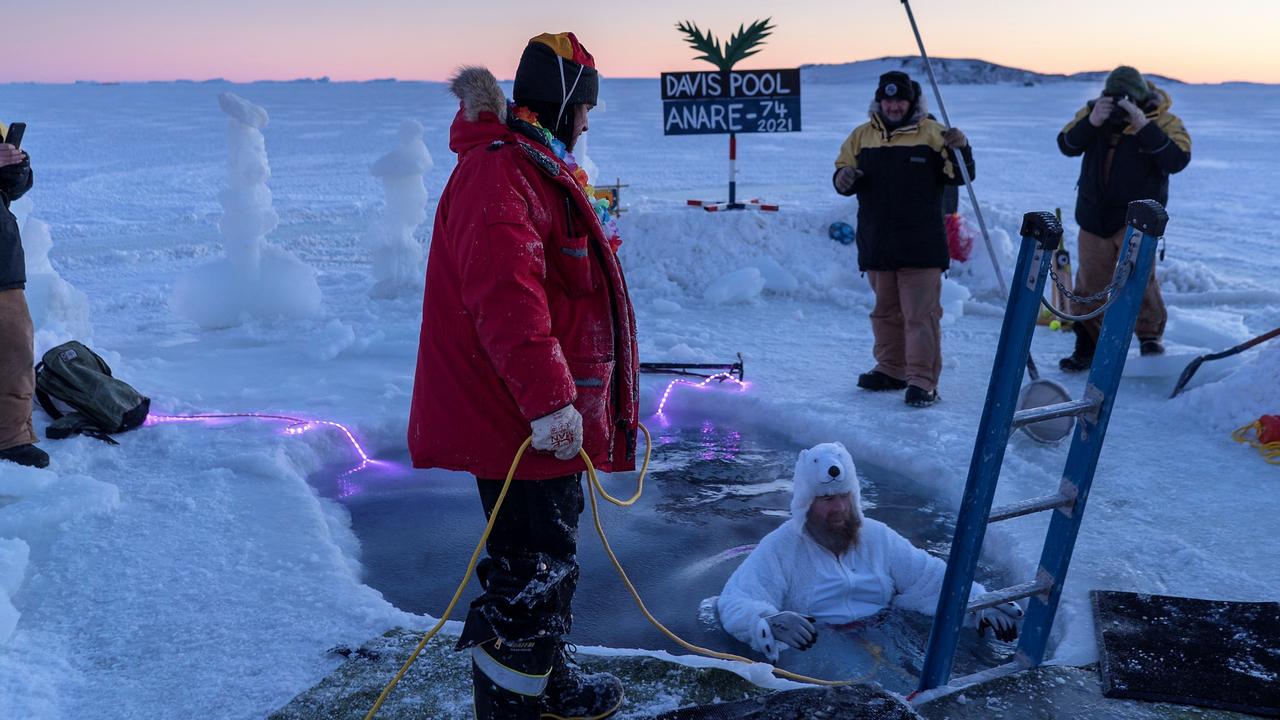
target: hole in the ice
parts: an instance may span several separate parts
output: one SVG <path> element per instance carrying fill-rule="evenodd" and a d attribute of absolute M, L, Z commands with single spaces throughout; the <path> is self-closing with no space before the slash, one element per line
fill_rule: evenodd
<path fill-rule="evenodd" d="M 711 602 L 751 547 L 789 516 L 790 478 L 800 446 L 766 433 L 705 422 L 699 425 L 655 427 L 653 459 L 643 499 L 626 510 L 601 502 L 603 523 L 614 549 L 654 615 L 686 640 L 705 647 L 751 656 L 751 650 L 720 630 Z M 464 473 L 410 470 L 405 456 L 348 475 L 345 465 L 315 474 L 310 480 L 321 494 L 338 501 L 349 511 L 353 529 L 360 542 L 364 580 L 402 610 L 436 616 L 446 607 L 484 524 L 473 477 Z M 872 673 L 885 686 L 904 693 L 913 690 L 931 625 L 928 617 L 895 609 L 846 629 L 827 629 L 812 651 L 784 653 L 782 667 L 818 677 L 843 678 Z M 574 626 L 570 639 L 579 644 L 631 648 L 671 649 L 671 643 L 645 620 L 618 579 L 591 526 L 589 505 L 581 520 L 578 557 L 583 570 L 574 602 Z M 865 514 L 886 523 L 917 545 L 945 558 L 954 528 L 954 517 L 943 513 L 906 476 L 859 462 Z M 972 631 L 965 631 L 956 660 L 956 673 L 970 672 L 1002 662 L 1013 648 L 978 640 Z M 1011 584 L 995 568 L 982 565 L 977 579 L 992 588 Z M 604 480 L 614 495 L 630 495 L 634 474 Z M 480 588 L 474 579 L 452 617 L 461 620 Z"/>

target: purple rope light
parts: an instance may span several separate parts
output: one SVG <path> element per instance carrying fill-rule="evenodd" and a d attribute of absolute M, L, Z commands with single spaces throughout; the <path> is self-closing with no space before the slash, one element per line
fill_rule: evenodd
<path fill-rule="evenodd" d="M 666 404 L 675 386 L 679 384 L 687 385 L 696 388 L 704 388 L 711 382 L 715 380 L 722 380 L 726 379 L 738 385 L 740 390 L 745 390 L 747 386 L 745 383 L 728 373 L 717 373 L 706 378 L 702 381 L 698 383 L 681 379 L 677 379 L 670 382 L 665 391 L 659 404 L 656 414 L 662 415 Z"/>
<path fill-rule="evenodd" d="M 344 477 L 358 472 L 374 462 L 350 430 L 343 424 L 326 420 L 312 420 L 282 415 L 246 412 L 237 413 L 216 413 L 181 415 L 150 414 L 144 424 L 149 425 L 184 422 L 201 422 L 222 419 L 245 419 L 272 420 L 291 423 L 285 428 L 285 433 L 291 435 L 301 435 L 316 426 L 322 425 L 337 428 L 346 438 L 361 460 L 357 466 L 345 472 Z"/>

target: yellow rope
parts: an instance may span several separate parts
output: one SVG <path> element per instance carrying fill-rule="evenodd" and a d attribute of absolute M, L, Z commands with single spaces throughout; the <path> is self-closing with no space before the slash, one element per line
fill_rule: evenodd
<path fill-rule="evenodd" d="M 427 631 L 407 661 L 378 697 L 375 703 L 366 715 L 364 720 L 371 720 L 394 688 L 413 664 L 426 644 L 443 626 L 452 612 L 469 582 L 477 564 L 480 555 L 495 524 L 499 509 L 503 503 L 512 481 L 516 469 L 525 452 L 532 442 L 532 437 L 528 437 L 520 446 L 513 460 L 500 493 L 483 532 L 472 554 L 466 571 L 451 600 L 435 626 Z"/>
<path fill-rule="evenodd" d="M 1280 442 L 1261 443 L 1260 439 L 1262 431 L 1262 424 L 1260 419 L 1233 431 L 1232 438 L 1237 442 L 1247 444 L 1256 449 L 1261 453 L 1265 461 L 1270 464 L 1280 465 Z M 1254 431 L 1254 438 L 1248 435 L 1250 430 Z"/>
<path fill-rule="evenodd" d="M 759 662 L 734 654 L 720 652 L 695 645 L 684 640 L 667 628 L 651 614 L 611 548 L 601 523 L 596 495 L 619 507 L 633 506 L 641 497 L 652 451 L 652 438 L 647 428 L 641 423 L 640 428 L 646 438 L 646 451 L 637 482 L 637 489 L 634 495 L 626 500 L 618 500 L 605 490 L 587 453 L 582 449 L 579 454 L 586 464 L 588 480 L 588 494 L 590 498 L 594 523 L 604 549 L 641 612 L 650 623 L 667 637 L 686 650 L 707 657 L 753 665 Z M 438 622 L 426 632 L 405 664 L 384 689 L 364 720 L 372 720 L 391 692 L 416 660 L 421 651 L 443 626 L 455 607 L 471 578 L 514 477 L 515 470 L 532 442 L 531 436 L 525 440 L 517 451 L 485 528 L 473 552 L 466 571 L 451 600 Z M 837 681 L 808 677 L 774 667 L 771 672 L 777 676 L 806 684 L 833 686 L 859 683 L 874 677 L 874 671 L 860 677 Z M 878 648 L 868 646 L 877 663 L 881 660 Z"/>
<path fill-rule="evenodd" d="M 589 481 L 595 492 L 589 492 L 595 526 L 603 547 L 640 611 L 651 624 L 667 637 L 681 647 L 693 653 L 713 658 L 757 665 L 757 661 L 738 655 L 716 651 L 687 642 L 666 627 L 656 618 L 650 612 L 613 551 L 602 526 L 596 497 L 597 493 L 615 504 L 621 504 L 610 497 L 601 484 L 591 463 L 587 459 L 587 472 Z M 869 678 L 872 673 L 861 678 L 837 681 L 819 679 L 801 675 L 773 667 L 772 673 L 781 677 L 809 684 L 832 686 L 851 684 Z M 651 449 L 652 443 L 649 431 L 641 424 L 641 429 L 645 435 L 647 444 Z M 634 503 L 640 495 L 639 491 L 627 504 Z M 648 461 L 649 451 L 646 451 L 646 466 Z"/>

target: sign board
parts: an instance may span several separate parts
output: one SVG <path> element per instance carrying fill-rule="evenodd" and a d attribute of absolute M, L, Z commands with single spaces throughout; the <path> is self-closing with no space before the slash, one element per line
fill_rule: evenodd
<path fill-rule="evenodd" d="M 797 132 L 801 130 L 800 69 L 671 72 L 661 74 L 664 135 Z"/>

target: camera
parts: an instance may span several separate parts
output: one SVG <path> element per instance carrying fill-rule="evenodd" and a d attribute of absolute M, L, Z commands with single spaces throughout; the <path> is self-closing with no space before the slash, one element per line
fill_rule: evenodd
<path fill-rule="evenodd" d="M 1129 115 L 1119 104 L 1122 100 L 1131 99 L 1126 93 L 1104 93 L 1105 97 L 1112 98 L 1115 103 L 1106 123 L 1121 128 L 1129 126 Z"/>

